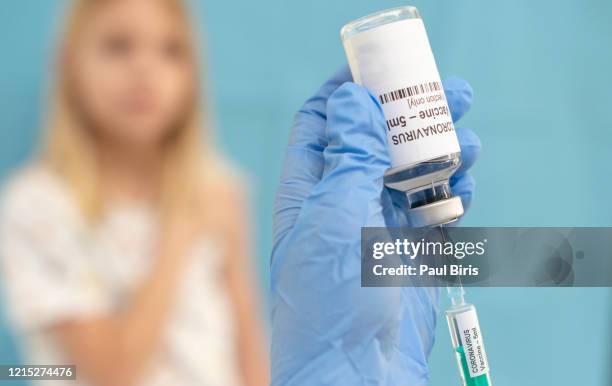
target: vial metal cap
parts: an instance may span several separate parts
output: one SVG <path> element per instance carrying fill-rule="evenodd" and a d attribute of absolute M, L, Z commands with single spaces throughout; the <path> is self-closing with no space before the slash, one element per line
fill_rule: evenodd
<path fill-rule="evenodd" d="M 442 225 L 455 221 L 464 214 L 464 209 L 460 197 L 452 197 L 447 199 L 436 201 L 432 203 L 413 208 L 408 211 L 408 216 L 412 226 L 415 227 L 426 227 Z"/>

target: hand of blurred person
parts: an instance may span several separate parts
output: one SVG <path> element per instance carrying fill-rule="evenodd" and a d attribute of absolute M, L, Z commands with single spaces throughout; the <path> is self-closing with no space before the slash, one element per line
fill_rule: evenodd
<path fill-rule="evenodd" d="M 277 197 L 274 220 L 274 246 L 271 263 L 272 315 L 272 385 L 359 385 L 426 385 L 428 377 L 427 359 L 434 341 L 434 331 L 438 310 L 439 290 L 428 288 L 360 288 L 360 236 L 362 227 L 407 226 L 406 217 L 383 184 L 383 173 L 389 168 L 384 117 L 376 100 L 363 88 L 351 82 L 350 71 L 345 68 L 325 84 L 298 112 L 290 139 Z M 465 207 L 470 205 L 475 182 L 467 171 L 476 159 L 481 144 L 474 133 L 465 129 L 457 129 L 464 162 L 451 181 L 454 194 L 461 196 Z M 463 81 L 454 79 L 443 83 L 453 118 L 457 121 L 470 107 L 472 95 L 470 87 Z"/>
<path fill-rule="evenodd" d="M 203 227 L 197 216 L 193 214 L 187 216 L 175 216 L 162 227 L 160 241 L 156 250 L 156 259 L 143 281 L 126 300 L 127 306 L 123 312 L 83 321 L 73 321 L 60 324 L 55 327 L 54 331 L 71 357 L 75 359 L 89 380 L 97 384 L 121 386 L 139 384 L 152 352 L 156 350 L 159 344 L 159 337 L 167 322 L 168 311 L 176 301 L 177 288 L 189 262 L 194 257 L 193 248 L 198 236 L 202 234 Z"/>

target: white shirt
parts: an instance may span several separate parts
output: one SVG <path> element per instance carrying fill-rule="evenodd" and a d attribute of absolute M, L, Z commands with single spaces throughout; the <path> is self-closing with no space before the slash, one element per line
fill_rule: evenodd
<path fill-rule="evenodd" d="M 138 286 L 151 268 L 155 258 L 156 222 L 154 213 L 146 207 L 121 207 L 108 212 L 93 230 L 89 231 L 62 181 L 49 169 L 38 164 L 21 172 L 7 184 L 0 208 L 0 256 L 2 263 L 2 282 L 10 319 L 19 337 L 25 364 L 68 364 L 59 345 L 48 331 L 48 327 L 63 321 L 76 321 L 114 312 L 121 309 L 131 290 Z M 239 384 L 234 321 L 223 280 L 222 244 L 203 238 L 193 250 L 192 266 L 185 270 L 158 351 L 154 353 L 147 375 L 141 384 L 148 386 L 233 386 Z M 77 370 L 77 382 L 69 381 L 66 385 L 85 385 Z M 62 382 L 54 381 L 52 385 L 65 386 Z"/>

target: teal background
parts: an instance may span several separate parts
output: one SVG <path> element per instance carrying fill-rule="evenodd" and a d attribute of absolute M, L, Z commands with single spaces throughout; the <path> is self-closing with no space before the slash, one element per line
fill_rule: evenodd
<path fill-rule="evenodd" d="M 518 0 L 510 2 L 485 0 L 413 1 L 424 17 L 442 76 L 457 75 L 469 80 L 475 90 L 474 108 L 460 124 L 476 130 L 483 142 L 482 156 L 474 171 L 478 184 L 475 201 L 463 224 L 485 226 L 612 226 L 612 210 L 609 160 L 612 140 L 609 115 L 612 85 L 612 1 L 546 1 Z M 267 280 L 267 260 L 271 245 L 271 216 L 274 192 L 293 114 L 319 84 L 345 62 L 338 32 L 344 23 L 376 10 L 405 4 L 401 1 L 365 0 L 318 0 L 298 1 L 276 0 L 197 1 L 195 14 L 208 41 L 208 61 L 219 143 L 251 175 L 262 284 Z M 469 289 L 468 298 L 478 306 L 495 386 L 576 385 L 609 385 L 611 302 L 610 289 Z M 64 1 L 4 0 L 0 1 L 0 45 L 3 51 L 0 63 L 0 174 L 4 175 L 25 158 L 33 148 L 44 109 L 45 84 L 53 50 L 53 40 Z M 431 357 L 431 386 L 456 385 L 458 380 L 444 319 L 440 319 L 437 343 Z M 18 362 L 8 329 L 0 327 L 0 363 Z"/>

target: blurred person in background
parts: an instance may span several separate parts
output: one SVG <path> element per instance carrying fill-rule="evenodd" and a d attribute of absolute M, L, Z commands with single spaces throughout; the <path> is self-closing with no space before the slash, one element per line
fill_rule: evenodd
<path fill-rule="evenodd" d="M 10 179 L 3 196 L 0 227 L 3 282 L 11 320 L 20 336 L 25 363 L 46 365 L 77 364 L 77 385 L 113 386 L 198 385 L 267 385 L 268 369 L 258 306 L 249 264 L 248 219 L 241 185 L 214 151 L 200 105 L 198 63 L 185 5 L 180 0 L 75 0 L 67 23 L 58 63 L 58 73 L 47 133 L 39 156 Z"/>

